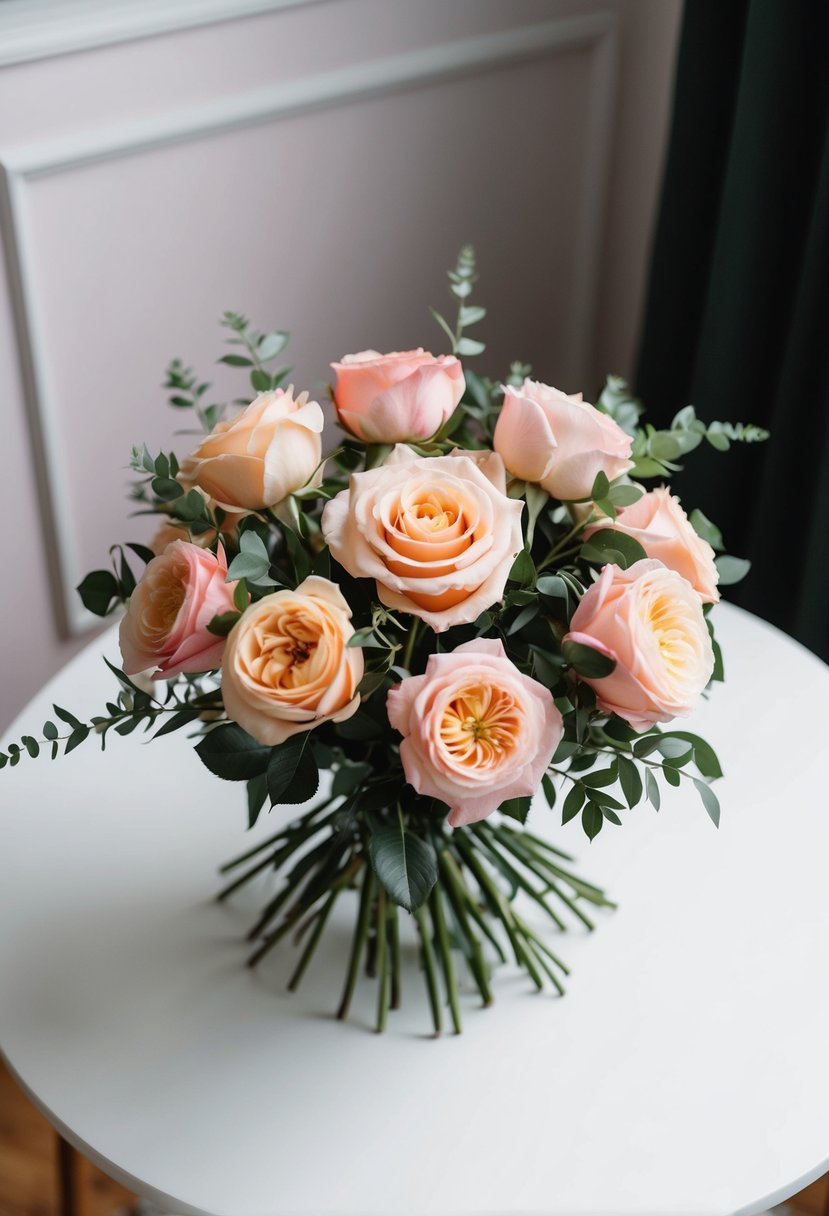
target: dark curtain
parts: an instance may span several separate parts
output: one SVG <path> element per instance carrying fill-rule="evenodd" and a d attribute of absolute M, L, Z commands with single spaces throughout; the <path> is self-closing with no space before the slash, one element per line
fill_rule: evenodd
<path fill-rule="evenodd" d="M 697 505 L 722 528 L 728 552 L 752 559 L 752 572 L 728 597 L 771 620 L 829 660 L 829 124 L 829 5 L 818 0 L 686 0 L 679 48 L 671 131 L 654 245 L 636 386 L 652 421 L 664 426 L 684 404 L 693 403 L 702 419 L 757 423 L 771 430 L 772 440 L 756 447 L 735 446 L 722 457 L 706 446 L 685 458 L 686 468 L 673 483 L 688 509 Z"/>

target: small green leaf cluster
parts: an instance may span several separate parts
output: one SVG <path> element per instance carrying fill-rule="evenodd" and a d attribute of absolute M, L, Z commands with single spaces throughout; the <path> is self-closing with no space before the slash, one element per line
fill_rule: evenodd
<path fill-rule="evenodd" d="M 227 340 L 229 345 L 239 348 L 245 353 L 232 352 L 220 357 L 219 362 L 228 366 L 247 369 L 251 386 L 256 393 L 272 391 L 282 385 L 293 369 L 287 365 L 270 370 L 268 366 L 276 360 L 288 344 L 290 335 L 287 331 L 280 330 L 263 333 L 253 328 L 248 318 L 239 313 L 228 311 L 223 314 L 222 324 L 234 335 Z"/>

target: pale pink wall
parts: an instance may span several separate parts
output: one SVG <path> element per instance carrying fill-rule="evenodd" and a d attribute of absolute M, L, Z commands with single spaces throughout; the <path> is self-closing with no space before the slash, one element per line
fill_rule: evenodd
<path fill-rule="evenodd" d="M 181 354 L 234 393 L 243 383 L 213 372 L 221 340 L 215 319 L 225 307 L 244 308 L 262 324 L 291 328 L 296 383 L 322 392 L 329 359 L 370 344 L 382 349 L 441 344 L 425 305 L 444 302 L 443 272 L 463 239 L 478 246 L 492 371 L 502 371 L 511 353 L 533 361 L 539 375 L 570 389 L 592 389 L 604 370 L 630 372 L 667 117 L 679 0 L 562 3 L 553 0 L 418 0 L 417 4 L 370 0 L 330 0 L 322 3 L 0 69 L 0 161 L 11 163 L 30 147 L 130 131 L 136 123 L 235 98 L 285 80 L 574 15 L 614 13 L 619 59 L 607 162 L 609 189 L 594 232 L 600 259 L 598 311 L 583 365 L 575 371 L 572 312 L 579 293 L 578 233 L 587 202 L 597 62 L 589 46 L 564 47 L 523 63 L 485 67 L 435 83 L 64 170 L 26 183 L 25 216 L 30 238 L 29 286 L 39 311 L 42 367 L 52 389 L 48 441 L 60 464 L 60 507 L 81 568 L 104 564 L 109 542 L 142 536 L 141 521 L 128 523 L 122 494 L 130 443 L 168 444 L 181 419 L 166 408 L 157 384 L 168 356 Z M 0 599 L 0 635 L 3 639 L 0 726 L 84 640 L 58 636 L 8 293 L 0 290 L 0 406 L 3 434 L 5 593 Z"/>

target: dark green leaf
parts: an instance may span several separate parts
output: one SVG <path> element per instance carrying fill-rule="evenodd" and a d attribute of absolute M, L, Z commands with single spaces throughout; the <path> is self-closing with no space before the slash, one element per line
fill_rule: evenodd
<path fill-rule="evenodd" d="M 590 495 L 594 502 L 598 499 L 604 499 L 608 495 L 610 488 L 610 483 L 606 474 L 601 470 L 596 474 Z"/>
<path fill-rule="evenodd" d="M 246 781 L 262 774 L 267 770 L 272 749 L 260 743 L 235 723 L 228 723 L 213 729 L 196 745 L 195 750 L 204 764 L 214 775 L 227 780 Z"/>
<path fill-rule="evenodd" d="M 181 484 L 177 481 L 168 477 L 157 477 L 152 478 L 151 484 L 151 488 L 158 499 L 167 502 L 173 501 L 183 496 L 184 490 Z"/>
<path fill-rule="evenodd" d="M 438 873 L 437 856 L 432 845 L 395 823 L 373 827 L 369 847 L 371 861 L 378 879 L 393 900 L 408 911 L 415 911 L 423 904 L 437 881 Z"/>
<path fill-rule="evenodd" d="M 164 735 L 171 733 L 180 728 L 198 719 L 202 710 L 195 708 L 187 708 L 180 710 L 172 715 L 160 728 L 152 737 L 156 739 Z"/>
<path fill-rule="evenodd" d="M 567 823 L 577 815 L 582 808 L 586 797 L 586 792 L 584 788 L 581 784 L 573 784 L 564 801 L 562 812 L 562 825 Z"/>
<path fill-rule="evenodd" d="M 723 776 L 721 765 L 714 749 L 702 738 L 689 732 L 671 731 L 673 736 L 687 741 L 693 745 L 694 762 L 703 775 L 710 778 L 719 778 Z"/>
<path fill-rule="evenodd" d="M 565 662 L 575 670 L 578 674 L 590 679 L 597 679 L 605 677 L 614 671 L 616 664 L 615 660 L 595 649 L 579 642 L 565 641 L 562 645 L 562 652 Z"/>
<path fill-rule="evenodd" d="M 525 548 L 517 556 L 514 561 L 509 574 L 509 579 L 523 585 L 531 585 L 535 582 L 536 576 L 536 569 L 532 558 Z"/>
<path fill-rule="evenodd" d="M 255 369 L 250 375 L 251 384 L 255 391 L 260 392 L 268 392 L 271 388 L 271 378 L 268 373 L 260 369 Z"/>
<path fill-rule="evenodd" d="M 499 809 L 500 813 L 516 820 L 522 824 L 525 824 L 531 807 L 532 799 L 529 795 L 508 800 L 500 804 Z"/>
<path fill-rule="evenodd" d="M 267 778 L 265 773 L 247 780 L 248 829 L 252 828 L 255 824 L 262 809 L 266 802 L 268 793 Z"/>
<path fill-rule="evenodd" d="M 556 801 L 557 791 L 553 781 L 549 774 L 544 774 L 542 778 L 542 787 L 549 807 L 552 809 Z"/>
<path fill-rule="evenodd" d="M 85 607 L 91 612 L 99 616 L 106 616 L 112 605 L 119 597 L 119 590 L 117 581 L 114 575 L 108 570 L 98 570 L 88 574 L 76 588 Z"/>
<path fill-rule="evenodd" d="M 272 749 L 267 769 L 268 792 L 272 803 L 302 803 L 314 796 L 319 784 L 319 773 L 312 749 L 309 745 L 310 731 L 294 736 Z"/>
<path fill-rule="evenodd" d="M 636 562 L 645 558 L 647 554 L 639 542 L 622 532 L 609 528 L 603 528 L 590 536 L 581 549 L 580 554 L 583 559 L 594 564 L 617 564 L 625 570 Z"/>
<path fill-rule="evenodd" d="M 603 825 L 604 816 L 600 807 L 589 801 L 582 812 L 582 822 L 583 828 L 586 834 L 591 841 L 599 834 Z"/>
<path fill-rule="evenodd" d="M 627 804 L 631 808 L 637 805 L 641 799 L 643 792 L 643 783 L 638 769 L 634 762 L 621 755 L 618 760 L 619 781 Z"/>
<path fill-rule="evenodd" d="M 240 615 L 238 611 L 228 611 L 214 616 L 207 624 L 207 630 L 217 636 L 226 637 L 239 619 Z"/>
<path fill-rule="evenodd" d="M 229 366 L 238 367 L 253 367 L 253 361 L 248 357 L 235 354 L 225 354 L 217 361 Z"/>

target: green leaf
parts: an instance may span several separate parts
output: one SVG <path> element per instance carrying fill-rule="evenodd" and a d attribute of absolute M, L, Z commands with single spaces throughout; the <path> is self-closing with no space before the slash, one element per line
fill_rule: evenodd
<path fill-rule="evenodd" d="M 64 755 L 67 755 L 87 739 L 91 729 L 85 725 L 81 725 L 72 732 L 67 741 L 64 751 Z"/>
<path fill-rule="evenodd" d="M 460 356 L 471 357 L 481 354 L 485 349 L 485 343 L 463 336 L 456 345 L 455 353 Z"/>
<path fill-rule="evenodd" d="M 249 595 L 245 579 L 243 578 L 238 581 L 233 593 L 233 601 L 235 606 L 239 613 L 243 613 L 247 607 Z"/>
<path fill-rule="evenodd" d="M 661 734 L 653 734 L 641 738 L 636 741 L 633 746 L 633 751 L 635 756 L 640 759 L 644 758 L 658 749 L 662 737 Z"/>
<path fill-rule="evenodd" d="M 562 652 L 565 662 L 580 675 L 589 679 L 601 679 L 612 673 L 616 665 L 615 660 L 604 654 L 582 643 L 569 640 L 562 643 Z"/>
<path fill-rule="evenodd" d="M 629 484 L 612 485 L 607 497 L 614 507 L 621 508 L 631 505 L 636 502 L 642 497 L 644 492 L 640 487 Z"/>
<path fill-rule="evenodd" d="M 631 809 L 640 802 L 643 792 L 643 783 L 637 766 L 628 757 L 620 756 L 618 762 L 619 781 L 626 801 Z"/>
<path fill-rule="evenodd" d="M 265 335 L 261 338 L 257 346 L 256 351 L 258 357 L 261 361 L 265 362 L 275 357 L 283 351 L 288 343 L 289 339 L 289 334 L 284 331 L 277 331 Z"/>
<path fill-rule="evenodd" d="M 319 773 L 313 750 L 309 745 L 310 730 L 290 738 L 284 743 L 272 749 L 267 771 L 267 782 L 270 799 L 273 804 L 282 803 L 292 804 L 305 802 L 316 793 L 319 783 Z"/>
<path fill-rule="evenodd" d="M 271 377 L 266 371 L 259 369 L 255 369 L 250 376 L 251 385 L 256 392 L 268 392 L 271 388 Z"/>
<path fill-rule="evenodd" d="M 42 732 L 45 738 L 50 741 L 57 739 L 59 731 L 53 722 L 47 721 L 42 728 Z"/>
<path fill-rule="evenodd" d="M 224 354 L 217 362 L 234 367 L 250 367 L 254 366 L 253 361 L 248 357 L 235 354 Z"/>
<path fill-rule="evenodd" d="M 581 548 L 580 555 L 582 559 L 598 565 L 617 564 L 626 569 L 636 562 L 647 557 L 646 551 L 638 541 L 624 533 L 610 528 L 604 528 L 591 535 Z"/>
<path fill-rule="evenodd" d="M 21 737 L 21 741 L 26 749 L 31 758 L 36 758 L 39 754 L 40 748 L 37 740 L 30 736 L 26 735 Z"/>
<path fill-rule="evenodd" d="M 437 855 L 432 845 L 397 824 L 373 826 L 369 846 L 370 858 L 378 880 L 393 900 L 412 913 L 422 906 L 437 881 L 438 873 Z"/>
<path fill-rule="evenodd" d="M 239 619 L 240 615 L 237 611 L 228 611 L 223 613 L 215 615 L 207 624 L 207 630 L 217 636 L 226 637 Z"/>
<path fill-rule="evenodd" d="M 714 523 L 707 518 L 701 510 L 696 509 L 691 512 L 689 520 L 697 535 L 708 542 L 716 550 L 720 552 L 723 548 L 723 542 L 720 530 Z"/>
<path fill-rule="evenodd" d="M 646 771 L 646 789 L 648 799 L 658 812 L 661 804 L 661 797 L 658 785 L 654 774 L 649 767 Z"/>
<path fill-rule="evenodd" d="M 659 739 L 658 746 L 658 750 L 665 758 L 675 762 L 680 759 L 683 760 L 691 757 L 693 749 L 686 739 L 676 738 L 672 733 L 669 735 L 664 735 Z"/>
<path fill-rule="evenodd" d="M 667 783 L 674 787 L 679 787 L 681 783 L 681 777 L 678 771 L 674 768 L 670 766 L 670 762 L 667 762 L 663 767 L 663 775 Z"/>
<path fill-rule="evenodd" d="M 117 581 L 114 575 L 108 570 L 98 570 L 88 574 L 76 588 L 84 605 L 90 612 L 102 617 L 107 615 L 113 603 L 119 599 L 119 590 Z"/>
<path fill-rule="evenodd" d="M 591 772 L 582 776 L 582 783 L 589 789 L 597 789 L 614 784 L 617 779 L 617 769 L 615 763 L 611 767 Z"/>
<path fill-rule="evenodd" d="M 697 779 L 693 779 L 696 788 L 700 796 L 704 806 L 709 816 L 716 827 L 719 827 L 720 817 L 720 805 L 717 796 L 708 784 L 703 781 Z"/>
<path fill-rule="evenodd" d="M 486 315 L 486 308 L 475 305 L 468 305 L 460 307 L 459 314 L 459 320 L 461 327 L 466 328 L 471 326 L 483 320 Z"/>
<path fill-rule="evenodd" d="M 365 762 L 352 763 L 345 761 L 334 775 L 332 786 L 332 796 L 342 796 L 350 794 L 355 790 L 371 775 L 374 770 L 372 765 Z"/>
<path fill-rule="evenodd" d="M 60 707 L 54 703 L 53 708 L 56 715 L 59 719 L 74 729 L 78 729 L 83 725 L 78 718 L 74 716 L 71 712 Z"/>
<path fill-rule="evenodd" d="M 751 562 L 746 559 L 725 555 L 716 556 L 715 562 L 719 575 L 718 582 L 720 586 L 726 586 L 738 583 L 750 572 Z"/>
<path fill-rule="evenodd" d="M 577 816 L 581 810 L 586 798 L 586 791 L 579 782 L 578 784 L 573 784 L 564 801 L 562 812 L 562 825 L 564 825 Z"/>
<path fill-rule="evenodd" d="M 500 804 L 499 809 L 500 813 L 516 820 L 522 824 L 525 824 L 529 813 L 532 801 L 531 795 L 510 799 Z"/>
<path fill-rule="evenodd" d="M 723 772 L 717 754 L 707 741 L 696 735 L 689 732 L 671 731 L 672 736 L 687 741 L 693 745 L 694 761 L 697 767 L 704 776 L 714 779 L 723 777 Z"/>
<path fill-rule="evenodd" d="M 552 809 L 555 804 L 557 796 L 557 791 L 553 781 L 549 774 L 542 775 L 542 788 L 549 808 Z"/>
<path fill-rule="evenodd" d="M 228 723 L 213 729 L 196 745 L 195 750 L 206 767 L 215 775 L 225 780 L 246 781 L 263 774 L 267 769 L 272 749 L 260 743 L 235 723 Z"/>
<path fill-rule="evenodd" d="M 172 732 L 198 719 L 202 710 L 198 708 L 193 707 L 182 709 L 176 713 L 167 721 L 153 734 L 152 738 L 156 739 Z"/>
<path fill-rule="evenodd" d="M 509 579 L 525 586 L 531 585 L 535 582 L 536 576 L 536 570 L 535 565 L 531 556 L 527 550 L 523 549 L 516 557 L 510 570 Z"/>
<path fill-rule="evenodd" d="M 610 489 L 610 483 L 606 474 L 600 470 L 596 475 L 591 490 L 590 495 L 594 502 L 598 499 L 603 499 L 607 497 Z"/>
<path fill-rule="evenodd" d="M 176 500 L 184 495 L 184 489 L 180 483 L 172 478 L 155 476 L 151 482 L 151 487 L 157 498 L 163 501 L 168 502 Z"/>
<path fill-rule="evenodd" d="M 601 807 L 589 801 L 582 813 L 582 825 L 586 834 L 591 841 L 599 834 L 603 825 L 604 818 Z"/>
<path fill-rule="evenodd" d="M 267 799 L 268 790 L 266 774 L 262 774 L 247 781 L 248 829 L 253 828 Z"/>

